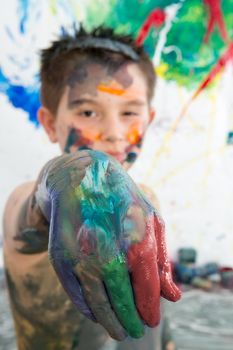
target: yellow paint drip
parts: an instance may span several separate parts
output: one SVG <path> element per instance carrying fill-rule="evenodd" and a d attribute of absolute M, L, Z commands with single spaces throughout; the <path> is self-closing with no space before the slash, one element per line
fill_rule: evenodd
<path fill-rule="evenodd" d="M 155 73 L 156 71 L 157 76 L 163 77 L 165 72 L 167 71 L 169 67 L 168 68 L 168 64 L 164 63 L 155 68 Z"/>

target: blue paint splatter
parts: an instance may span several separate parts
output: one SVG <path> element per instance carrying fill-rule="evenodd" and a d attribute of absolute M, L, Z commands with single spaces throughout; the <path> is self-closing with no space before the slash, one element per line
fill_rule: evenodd
<path fill-rule="evenodd" d="M 25 25 L 27 21 L 28 17 L 29 7 L 29 0 L 20 0 L 19 3 L 19 14 L 21 19 L 20 22 L 20 32 L 23 33 L 25 32 Z"/>
<path fill-rule="evenodd" d="M 227 144 L 229 145 L 233 145 L 233 131 L 230 131 L 227 136 Z"/>
<path fill-rule="evenodd" d="M 40 125 L 37 119 L 37 111 L 40 106 L 39 87 L 39 82 L 33 86 L 26 87 L 21 85 L 12 84 L 8 78 L 4 74 L 0 68 L 0 93 L 4 93 L 8 98 L 9 102 L 15 107 L 23 110 L 28 113 L 30 122 L 33 122 L 36 126 Z"/>
<path fill-rule="evenodd" d="M 35 84 L 32 86 L 25 86 L 20 83 L 12 82 L 12 78 L 7 77 L 0 68 L 0 92 L 6 95 L 9 101 L 15 108 L 19 108 L 23 110 L 28 113 L 29 119 L 32 122 L 37 126 L 39 125 L 37 118 L 37 111 L 40 106 L 39 87 L 39 80 L 37 76 L 35 76 Z M 26 29 L 26 24 L 28 20 L 29 12 L 30 0 L 20 0 L 18 7 L 18 12 L 20 20 L 19 23 L 19 29 L 22 34 L 24 34 Z M 10 60 L 17 64 L 20 70 L 28 68 L 29 62 L 27 59 L 22 63 L 20 64 L 15 57 L 9 56 L 9 60 Z M 13 34 L 10 28 L 7 26 L 5 29 L 8 36 L 10 40 L 11 40 L 17 45 Z"/>

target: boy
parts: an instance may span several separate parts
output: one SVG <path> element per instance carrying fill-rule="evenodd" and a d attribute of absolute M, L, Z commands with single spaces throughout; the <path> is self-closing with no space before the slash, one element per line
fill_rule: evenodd
<path fill-rule="evenodd" d="M 143 323 L 153 327 L 159 323 L 159 302 L 160 294 L 170 300 L 177 301 L 181 294 L 172 281 L 163 234 L 163 225 L 154 209 L 127 175 L 123 169 L 128 169 L 138 156 L 144 134 L 155 114 L 149 103 L 154 93 L 155 78 L 153 66 L 142 48 L 137 48 L 131 38 L 114 35 L 112 31 L 100 28 L 88 34 L 82 29 L 71 36 L 65 35 L 41 53 L 41 107 L 38 112 L 38 118 L 52 142 L 58 142 L 63 154 L 46 164 L 35 183 L 27 183 L 16 189 L 8 200 L 4 217 L 4 250 L 7 281 L 17 337 L 18 348 L 22 350 L 89 349 L 110 349 L 115 344 L 108 335 L 118 340 L 124 340 L 127 335 L 137 338 L 143 337 Z M 156 205 L 153 195 L 145 188 L 151 201 Z M 107 331 L 97 324 L 87 320 L 83 315 L 101 324 Z M 48 248 L 51 264 L 48 258 Z M 70 300 L 77 306 L 77 310 Z"/>

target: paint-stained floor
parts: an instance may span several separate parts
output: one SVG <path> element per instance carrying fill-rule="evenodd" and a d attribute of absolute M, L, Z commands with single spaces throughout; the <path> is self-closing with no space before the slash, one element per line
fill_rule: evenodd
<path fill-rule="evenodd" d="M 15 342 L 15 338 L 14 334 L 13 323 L 10 313 L 10 309 L 9 302 L 7 297 L 7 293 L 4 282 L 2 269 L 0 267 L 0 350 L 17 350 Z"/>
<path fill-rule="evenodd" d="M 206 292 L 199 290 L 191 290 L 184 293 L 180 302 L 174 304 L 166 302 L 166 318 L 168 316 L 171 335 L 176 344 L 176 350 L 233 350 L 233 293 L 227 290 L 221 289 L 220 292 Z"/>
<path fill-rule="evenodd" d="M 233 350 L 233 297 L 233 293 L 223 289 L 220 293 L 208 293 L 198 290 L 192 290 L 184 293 L 182 300 L 177 303 L 173 303 L 165 302 L 165 321 L 169 323 L 169 334 L 165 336 L 172 337 L 176 345 L 176 350 Z M 0 268 L 0 350 L 17 350 L 14 338 L 13 324 L 10 313 L 10 309 L 6 291 L 3 280 L 3 273 Z M 133 344 L 128 344 L 130 350 Z"/>

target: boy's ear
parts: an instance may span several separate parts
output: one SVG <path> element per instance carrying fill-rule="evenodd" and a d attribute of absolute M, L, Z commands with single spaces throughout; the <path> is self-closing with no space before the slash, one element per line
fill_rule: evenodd
<path fill-rule="evenodd" d="M 150 111 L 150 116 L 149 123 L 151 123 L 154 119 L 156 113 L 154 108 L 151 108 Z"/>
<path fill-rule="evenodd" d="M 58 141 L 57 139 L 55 122 L 56 122 L 55 116 L 45 107 L 43 106 L 41 106 L 38 111 L 37 113 L 37 117 L 39 122 L 43 127 L 47 134 L 49 138 L 52 143 L 56 143 Z"/>

